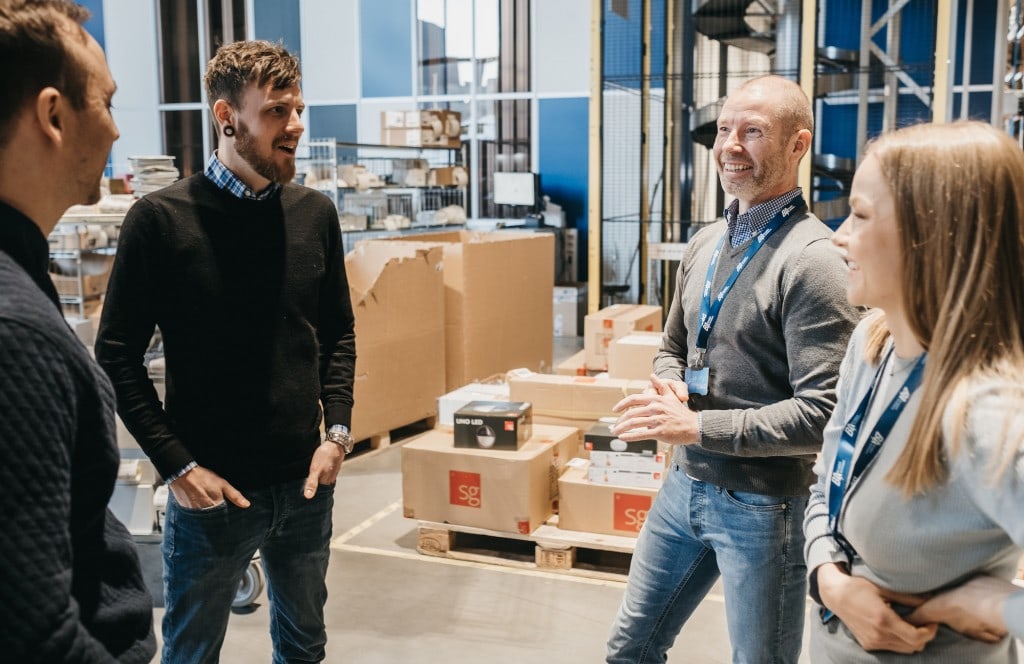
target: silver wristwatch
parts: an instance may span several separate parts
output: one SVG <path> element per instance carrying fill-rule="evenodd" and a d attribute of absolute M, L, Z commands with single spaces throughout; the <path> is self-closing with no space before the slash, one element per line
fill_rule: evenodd
<path fill-rule="evenodd" d="M 351 454 L 355 443 L 348 430 L 344 425 L 336 424 L 328 428 L 325 439 L 342 447 L 346 455 Z"/>

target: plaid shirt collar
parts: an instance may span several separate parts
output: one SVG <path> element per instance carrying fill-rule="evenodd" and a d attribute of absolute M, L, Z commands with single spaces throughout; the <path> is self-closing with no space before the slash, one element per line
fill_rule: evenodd
<path fill-rule="evenodd" d="M 273 182 L 260 192 L 255 192 L 239 178 L 220 161 L 215 151 L 210 157 L 204 171 L 205 176 L 213 182 L 217 187 L 227 191 L 239 198 L 250 200 L 262 201 L 267 200 L 276 195 L 282 188 L 281 184 Z"/>
<path fill-rule="evenodd" d="M 794 200 L 803 192 L 798 187 L 778 197 L 752 207 L 743 214 L 738 214 L 739 201 L 735 200 L 726 208 L 724 213 L 727 223 L 730 241 L 730 245 L 735 248 L 743 244 L 762 231 L 783 208 Z"/>

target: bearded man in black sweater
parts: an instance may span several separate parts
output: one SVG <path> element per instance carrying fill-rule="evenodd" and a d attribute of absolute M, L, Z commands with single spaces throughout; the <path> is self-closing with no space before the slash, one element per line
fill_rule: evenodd
<path fill-rule="evenodd" d="M 96 344 L 97 357 L 114 384 L 122 419 L 170 486 L 163 545 L 165 601 L 163 662 L 215 662 L 224 638 L 232 600 L 252 556 L 259 550 L 267 577 L 275 661 L 322 661 L 325 655 L 324 607 L 334 488 L 344 455 L 351 450 L 350 427 L 355 356 L 354 324 L 336 208 L 324 194 L 293 184 L 296 145 L 303 131 L 299 61 L 278 44 L 252 40 L 223 45 L 208 65 L 205 82 L 220 145 L 204 171 L 144 197 L 131 208 L 123 226 Z M 166 360 L 166 402 L 162 405 L 142 361 L 155 327 L 161 330 Z M 329 438 L 321 441 L 320 418 L 324 418 Z"/>
<path fill-rule="evenodd" d="M 0 231 L 0 457 L 0 660 L 6 662 L 149 663 L 155 650 L 151 597 L 146 589 L 131 536 L 108 509 L 118 469 L 113 390 L 109 381 L 62 318 L 58 295 L 48 275 L 48 236 L 70 205 L 97 203 L 104 165 L 118 131 L 109 108 L 115 88 L 100 45 L 81 27 L 90 14 L 77 4 L 62 0 L 5 0 L 0 3 L 0 61 L 7 63 L 0 79 Z"/>

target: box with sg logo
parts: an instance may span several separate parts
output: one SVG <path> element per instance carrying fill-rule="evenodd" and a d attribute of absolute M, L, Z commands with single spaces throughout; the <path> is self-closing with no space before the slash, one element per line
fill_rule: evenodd
<path fill-rule="evenodd" d="M 454 446 L 462 448 L 505 450 L 517 450 L 530 438 L 532 429 L 532 405 L 528 402 L 488 401 L 472 401 L 456 411 L 454 415 Z"/>

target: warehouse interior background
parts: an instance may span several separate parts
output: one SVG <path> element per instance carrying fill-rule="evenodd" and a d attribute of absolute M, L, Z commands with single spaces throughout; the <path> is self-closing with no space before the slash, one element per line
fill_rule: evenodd
<path fill-rule="evenodd" d="M 801 183 L 815 213 L 833 227 L 846 216 L 848 187 L 867 140 L 888 129 L 928 120 L 980 119 L 1004 128 L 1024 144 L 1024 0 L 107 0 L 80 0 L 94 15 L 86 27 L 104 48 L 118 89 L 112 111 L 121 133 L 108 160 L 107 175 L 117 181 L 148 155 L 170 155 L 181 177 L 201 171 L 216 142 L 201 82 L 205 65 L 219 44 L 248 37 L 282 42 L 302 59 L 305 131 L 299 151 L 298 179 L 334 198 L 342 215 L 346 251 L 361 241 L 401 235 L 438 242 L 438 214 L 461 206 L 453 227 L 480 230 L 517 226 L 546 239 L 466 247 L 462 287 L 476 278 L 488 293 L 507 291 L 524 319 L 539 311 L 536 324 L 479 339 L 464 321 L 455 326 L 430 304 L 446 297 L 438 271 L 448 248 L 422 246 L 409 248 L 401 271 L 386 268 L 405 249 L 368 249 L 349 267 L 354 289 L 389 294 L 357 315 L 360 362 L 388 369 L 358 389 L 356 415 L 373 421 L 359 433 L 383 434 L 361 442 L 338 487 L 327 613 L 337 661 L 598 661 L 623 588 L 623 574 L 557 574 L 505 560 L 497 573 L 490 557 L 454 561 L 421 557 L 423 535 L 404 511 L 400 446 L 389 443 L 423 430 L 420 419 L 439 410 L 438 396 L 492 372 L 470 373 L 471 353 L 520 350 L 543 372 L 587 353 L 582 316 L 617 303 L 645 306 L 631 323 L 659 331 L 683 244 L 694 230 L 717 219 L 726 203 L 710 151 L 722 100 L 744 80 L 771 72 L 797 80 L 813 101 L 816 126 L 813 150 L 802 164 Z M 385 165 L 390 180 L 402 158 L 428 161 L 432 172 L 461 167 L 465 178 L 395 193 L 339 185 L 334 175 L 346 167 Z M 387 141 L 387 114 L 417 109 L 459 113 L 452 144 L 404 150 Z M 676 644 L 689 662 L 730 661 L 721 593 L 715 590 Z M 267 611 L 258 604 L 233 616 L 222 661 L 263 661 L 269 651 Z M 159 589 L 159 532 L 137 538 L 155 588 Z M 569 288 L 568 310 L 578 309 L 579 321 L 552 322 L 551 287 Z M 61 297 L 85 310 L 85 280 L 65 276 L 74 296 Z M 144 458 L 122 428 L 122 458 Z M 416 323 L 388 328 L 394 309 Z M 392 227 L 382 223 L 399 211 L 412 225 Z M 516 275 L 487 272 L 498 263 L 515 266 Z M 457 372 L 451 367 L 452 348 L 467 355 Z M 84 265 L 80 247 L 62 257 Z M 361 217 L 363 226 L 344 226 L 348 217 Z"/>
<path fill-rule="evenodd" d="M 170 154 L 184 176 L 201 167 L 214 145 L 200 78 L 205 63 L 219 43 L 241 38 L 280 40 L 302 58 L 307 143 L 321 138 L 361 145 L 380 144 L 380 111 L 399 109 L 449 109 L 461 112 L 462 160 L 470 175 L 464 206 L 469 220 L 520 219 L 528 209 L 493 201 L 495 171 L 538 173 L 541 193 L 563 209 L 565 227 L 577 230 L 555 276 L 562 282 L 589 282 L 588 310 L 613 302 L 664 302 L 671 286 L 672 254 L 660 255 L 658 244 L 685 240 L 691 228 L 719 217 L 723 202 L 709 148 L 720 99 L 743 80 L 769 71 L 797 79 L 815 102 L 817 132 L 802 182 L 818 215 L 833 225 L 845 216 L 845 193 L 864 142 L 885 129 L 929 119 L 982 118 L 1019 134 L 1022 12 L 1019 0 L 695 0 L 275 0 L 85 0 L 94 17 L 87 27 L 104 47 L 118 87 L 114 113 L 122 134 L 110 158 L 109 175 L 127 172 L 129 155 Z"/>

